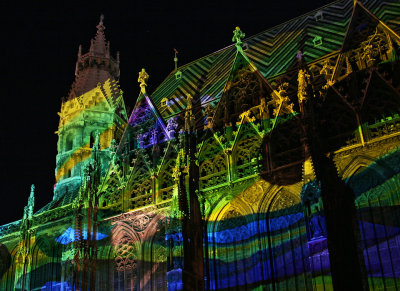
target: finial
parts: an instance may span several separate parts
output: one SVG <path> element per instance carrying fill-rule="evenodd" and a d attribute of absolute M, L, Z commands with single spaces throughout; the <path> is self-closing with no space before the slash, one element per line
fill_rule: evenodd
<path fill-rule="evenodd" d="M 28 201 L 28 205 L 26 207 L 26 218 L 31 219 L 33 217 L 34 201 L 34 195 L 35 187 L 33 183 L 31 186 L 31 190 L 30 195 Z"/>
<path fill-rule="evenodd" d="M 28 207 L 26 206 L 24 207 L 23 220 L 26 220 L 28 217 Z"/>
<path fill-rule="evenodd" d="M 177 71 L 177 69 L 178 65 L 177 67 L 178 60 L 177 56 L 178 52 L 176 49 L 177 48 L 174 48 L 174 52 L 175 54 L 174 58 L 175 66 L 175 71 Z"/>
<path fill-rule="evenodd" d="M 79 45 L 78 50 L 78 58 L 76 63 L 75 72 L 75 76 L 78 76 L 79 70 L 79 61 L 81 57 L 82 53 L 82 47 L 83 46 Z"/>
<path fill-rule="evenodd" d="M 94 133 L 94 139 L 93 150 L 100 150 L 100 133 L 97 129 Z"/>
<path fill-rule="evenodd" d="M 242 48 L 242 40 L 245 36 L 245 33 L 242 32 L 238 26 L 237 26 L 233 32 L 234 36 L 233 34 L 232 42 L 236 42 L 236 44 L 235 44 L 238 50 L 241 50 Z"/>
<path fill-rule="evenodd" d="M 102 13 L 100 16 L 100 20 L 98 25 L 96 27 L 98 30 L 97 34 L 98 33 L 100 32 L 98 31 L 104 31 L 105 29 L 105 27 L 103 23 L 104 17 L 104 16 Z"/>
<path fill-rule="evenodd" d="M 189 94 L 187 94 L 187 104 L 186 109 L 188 110 L 192 109 L 193 99 L 193 97 Z"/>
<path fill-rule="evenodd" d="M 146 69 L 142 68 L 141 72 L 139 72 L 138 82 L 140 83 L 141 92 L 142 94 L 146 93 L 146 88 L 147 84 L 146 83 L 149 77 L 149 76 L 145 70 Z"/>

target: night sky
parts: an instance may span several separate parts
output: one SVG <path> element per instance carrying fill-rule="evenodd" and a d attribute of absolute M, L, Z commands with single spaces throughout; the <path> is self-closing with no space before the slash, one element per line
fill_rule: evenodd
<path fill-rule="evenodd" d="M 127 1 L 123 4 L 113 1 L 91 1 L 69 2 L 64 6 L 53 4 L 63 1 L 34 1 L 28 7 L 21 2 L 0 4 L 3 15 L 0 20 L 2 60 L 1 81 L 1 182 L 0 225 L 22 218 L 24 205 L 26 205 L 32 182 L 36 187 L 35 212 L 52 200 L 53 192 L 57 137 L 54 133 L 58 127 L 58 114 L 61 104 L 61 97 L 68 95 L 72 83 L 79 44 L 83 45 L 83 53 L 87 52 L 91 39 L 95 34 L 100 15 L 104 13 L 105 36 L 111 43 L 111 54 L 115 57 L 116 51 L 120 51 L 121 86 L 129 115 L 139 92 L 137 80 L 138 73 L 143 66 L 150 75 L 147 91 L 151 93 L 174 68 L 174 47 L 178 50 L 179 66 L 232 44 L 232 30 L 238 25 L 248 37 L 332 2 L 319 0 L 307 1 L 240 1 L 214 1 L 209 3 L 205 1 Z"/>

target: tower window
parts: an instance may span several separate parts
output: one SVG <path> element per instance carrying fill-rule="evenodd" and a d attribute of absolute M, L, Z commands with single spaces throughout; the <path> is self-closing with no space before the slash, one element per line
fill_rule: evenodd
<path fill-rule="evenodd" d="M 65 151 L 69 151 L 73 149 L 73 138 L 72 134 L 69 134 L 66 139 L 65 146 Z"/>
<path fill-rule="evenodd" d="M 90 135 L 90 148 L 94 148 L 93 147 L 95 140 L 95 134 L 93 131 Z"/>

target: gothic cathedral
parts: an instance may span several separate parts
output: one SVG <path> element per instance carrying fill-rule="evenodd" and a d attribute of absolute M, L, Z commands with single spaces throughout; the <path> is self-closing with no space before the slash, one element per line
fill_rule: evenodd
<path fill-rule="evenodd" d="M 56 183 L 52 200 L 42 209 L 34 209 L 35 189 L 33 184 L 22 219 L 0 226 L 0 290 L 11 290 L 282 290 L 400 290 L 400 7 L 397 1 L 363 0 L 339 0 L 327 6 L 250 37 L 237 26 L 233 31 L 232 45 L 175 69 L 154 92 L 147 92 L 149 76 L 143 68 L 138 74 L 138 98 L 132 112 L 127 112 L 119 82 L 119 54 L 112 55 L 104 34 L 105 27 L 101 18 L 87 53 L 79 47 L 74 82 L 67 97 L 63 98 L 59 114 L 58 139 L 55 175 Z"/>

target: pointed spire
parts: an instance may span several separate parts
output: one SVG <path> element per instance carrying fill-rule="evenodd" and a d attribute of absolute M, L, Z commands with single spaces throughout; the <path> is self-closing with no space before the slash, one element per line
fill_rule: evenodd
<path fill-rule="evenodd" d="M 104 30 L 105 30 L 105 26 L 103 25 L 104 15 L 101 15 L 99 24 L 96 26 L 97 30 L 95 38 L 91 41 L 90 53 L 94 54 L 98 54 L 105 55 L 106 53 L 106 40 Z"/>
<path fill-rule="evenodd" d="M 95 138 L 93 146 L 92 151 L 96 151 L 96 152 L 100 151 L 100 132 L 96 130 L 94 134 L 95 135 L 94 138 Z"/>
<path fill-rule="evenodd" d="M 34 195 L 35 187 L 33 183 L 31 186 L 31 188 L 30 195 L 28 200 L 28 204 L 24 209 L 24 219 L 30 219 L 33 217 L 34 201 Z"/>
<path fill-rule="evenodd" d="M 174 48 L 174 59 L 175 67 L 175 71 L 177 71 L 178 65 L 178 60 L 177 56 L 178 52 L 176 48 Z"/>
<path fill-rule="evenodd" d="M 77 97 L 97 87 L 99 83 L 103 84 L 107 79 L 118 80 L 120 75 L 119 62 L 119 55 L 117 55 L 117 59 L 111 58 L 110 42 L 106 41 L 105 34 L 105 27 L 103 23 L 104 17 L 103 14 L 100 19 L 95 37 L 91 39 L 89 51 L 85 53 L 80 45 L 78 52 L 78 56 L 75 69 L 75 80 L 71 87 L 71 88 L 68 98 L 69 100 Z"/>
<path fill-rule="evenodd" d="M 86 53 L 82 51 L 82 46 L 79 46 L 78 52 L 78 56 L 75 69 L 75 80 L 71 88 L 68 98 L 69 100 L 77 97 L 97 87 L 98 83 L 104 83 L 107 79 L 118 80 L 120 75 L 119 64 L 119 52 L 115 60 L 111 55 L 111 50 L 110 42 L 106 40 L 104 30 L 105 32 L 105 27 L 103 23 L 104 17 L 102 14 L 100 20 L 97 26 L 97 31 L 95 37 L 90 40 L 90 49 Z"/>
<path fill-rule="evenodd" d="M 79 60 L 81 58 L 82 52 L 82 45 L 79 45 L 78 50 L 78 56 L 77 60 L 78 60 L 76 63 L 75 74 L 75 76 L 78 76 L 79 70 Z"/>

